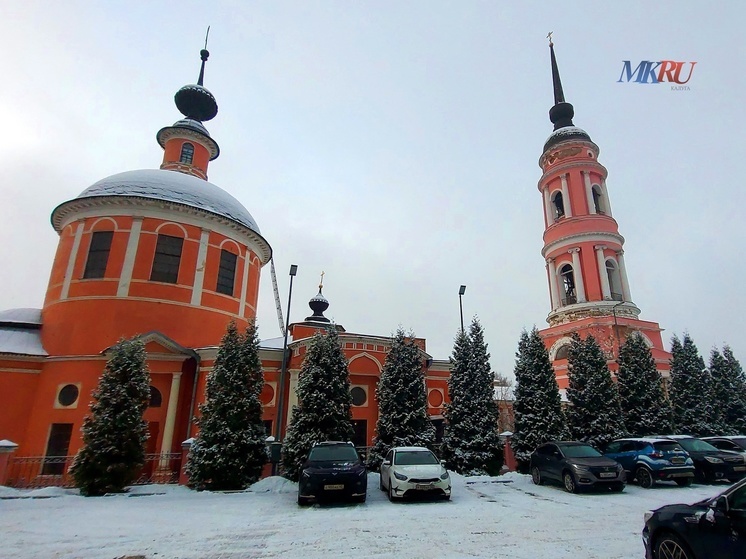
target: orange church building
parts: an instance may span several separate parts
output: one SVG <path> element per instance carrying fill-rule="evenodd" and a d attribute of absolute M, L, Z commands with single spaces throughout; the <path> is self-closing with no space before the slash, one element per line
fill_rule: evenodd
<path fill-rule="evenodd" d="M 550 42 L 551 62 L 555 103 L 548 113 L 555 129 L 545 143 L 539 163 L 543 173 L 537 185 L 543 200 L 545 227 L 542 254 L 546 261 L 551 307 L 547 320 L 549 327 L 540 332 L 552 360 L 560 390 L 568 388 L 567 352 L 573 333 L 578 332 L 582 338 L 593 334 L 607 354 L 610 370 L 616 371 L 619 346 L 631 332 L 639 332 L 650 347 L 658 369 L 666 379 L 669 375 L 671 354 L 664 350 L 659 324 L 639 319 L 640 310 L 633 301 L 624 260 L 623 240 L 613 215 L 607 182 L 607 169 L 598 162 L 599 148 L 586 132 L 573 124 L 574 107 L 565 100 L 553 47 Z"/>
<path fill-rule="evenodd" d="M 29 476 L 61 475 L 70 464 L 46 458 L 73 456 L 82 444 L 80 428 L 107 358 L 107 351 L 122 337 L 141 336 L 145 343 L 151 376 L 151 402 L 145 414 L 150 429 L 147 453 L 163 455 L 179 453 L 183 442 L 197 433 L 193 418 L 204 399 L 206 378 L 214 363 L 218 345 L 231 319 L 241 331 L 255 318 L 261 272 L 272 257 L 272 249 L 249 212 L 233 196 L 208 181 L 208 164 L 219 156 L 219 147 L 204 125 L 219 112 L 215 98 L 203 85 L 205 63 L 210 53 L 202 49 L 198 84 L 183 86 L 175 95 L 175 104 L 184 117 L 156 134 L 164 155 L 160 169 L 127 171 L 102 179 L 53 210 L 50 222 L 60 237 L 42 309 L 13 309 L 0 312 L 0 391 L 4 395 L 0 418 L 0 454 L 41 458 Z M 266 384 L 262 397 L 268 433 L 283 433 L 295 400 L 295 386 L 307 346 L 316 331 L 331 327 L 323 312 L 329 304 L 320 292 L 311 301 L 313 315 L 289 328 L 286 386 L 279 390 L 284 338 L 264 341 L 260 350 Z M 375 390 L 390 342 L 390 337 L 349 333 L 339 326 L 341 342 L 349 364 L 357 445 L 371 445 L 378 413 Z M 426 353 L 425 339 L 418 339 L 427 373 L 428 399 L 432 418 L 440 429 L 450 367 L 448 360 L 436 361 Z"/>

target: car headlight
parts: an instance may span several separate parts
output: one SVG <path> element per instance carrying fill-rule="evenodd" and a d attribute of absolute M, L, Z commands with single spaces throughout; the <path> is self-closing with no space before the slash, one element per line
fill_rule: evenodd
<path fill-rule="evenodd" d="M 441 473 L 440 479 L 443 480 L 447 480 L 449 477 L 449 473 L 446 471 L 444 471 L 442 475 Z"/>
<path fill-rule="evenodd" d="M 573 464 L 571 465 L 575 470 L 583 472 L 588 472 L 590 471 L 589 467 L 581 465 Z"/>
<path fill-rule="evenodd" d="M 407 480 L 407 476 L 404 475 L 397 472 L 394 472 L 394 477 L 397 479 L 401 481 L 405 481 Z"/>
<path fill-rule="evenodd" d="M 713 464 L 722 464 L 723 462 L 723 460 L 717 457 L 705 456 L 705 460 Z"/>
<path fill-rule="evenodd" d="M 302 476 L 305 478 L 309 478 L 311 477 L 309 472 L 307 470 L 303 470 L 302 472 Z"/>
<path fill-rule="evenodd" d="M 623 470 L 623 466 L 621 464 L 617 464 L 616 468 L 618 472 L 622 471 Z"/>
<path fill-rule="evenodd" d="M 364 477 L 367 473 L 366 469 L 364 468 L 362 468 L 358 474 L 360 477 Z"/>

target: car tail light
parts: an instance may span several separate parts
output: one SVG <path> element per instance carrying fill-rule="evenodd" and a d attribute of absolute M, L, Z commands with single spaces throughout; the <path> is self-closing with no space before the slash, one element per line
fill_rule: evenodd
<path fill-rule="evenodd" d="M 657 451 L 650 454 L 650 458 L 657 459 L 661 459 L 663 458 L 663 454 L 661 452 L 657 452 Z"/>

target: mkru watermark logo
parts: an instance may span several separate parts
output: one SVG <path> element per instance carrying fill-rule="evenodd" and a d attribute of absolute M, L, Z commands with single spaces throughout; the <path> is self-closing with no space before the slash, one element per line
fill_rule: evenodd
<path fill-rule="evenodd" d="M 642 84 L 658 84 L 666 82 L 676 85 L 671 85 L 671 90 L 691 90 L 687 84 L 691 79 L 696 62 L 680 62 L 671 60 L 653 61 L 642 60 L 633 71 L 631 61 L 624 61 L 621 73 L 617 83 L 630 82 Z M 686 64 L 690 64 L 687 78 L 683 79 L 684 69 Z"/>

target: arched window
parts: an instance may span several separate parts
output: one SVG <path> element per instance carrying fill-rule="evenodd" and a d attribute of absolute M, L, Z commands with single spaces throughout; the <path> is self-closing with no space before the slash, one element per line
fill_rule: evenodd
<path fill-rule="evenodd" d="M 162 403 L 162 396 L 160 391 L 155 387 L 151 385 L 150 388 L 150 393 L 149 406 L 154 408 L 161 407 Z"/>
<path fill-rule="evenodd" d="M 623 300 L 623 296 L 621 286 L 621 280 L 618 268 L 616 264 L 613 260 L 606 260 L 606 271 L 612 300 L 621 301 Z"/>
<path fill-rule="evenodd" d="M 592 188 L 593 204 L 594 202 L 595 212 L 598 214 L 605 214 L 605 208 L 604 208 L 602 195 L 598 186 L 594 185 Z"/>
<path fill-rule="evenodd" d="M 194 148 L 193 144 L 187 142 L 182 145 L 180 160 L 181 163 L 190 164 L 193 162 Z"/>
<path fill-rule="evenodd" d="M 558 190 L 552 197 L 552 202 L 554 217 L 555 221 L 565 216 L 564 203 L 561 191 L 560 193 Z"/>
<path fill-rule="evenodd" d="M 577 301 L 573 268 L 570 264 L 566 264 L 560 268 L 560 275 L 562 279 L 564 294 L 562 298 L 562 305 L 575 304 Z"/>
<path fill-rule="evenodd" d="M 568 344 L 561 346 L 557 351 L 555 357 L 555 359 L 567 359 L 570 345 Z"/>

